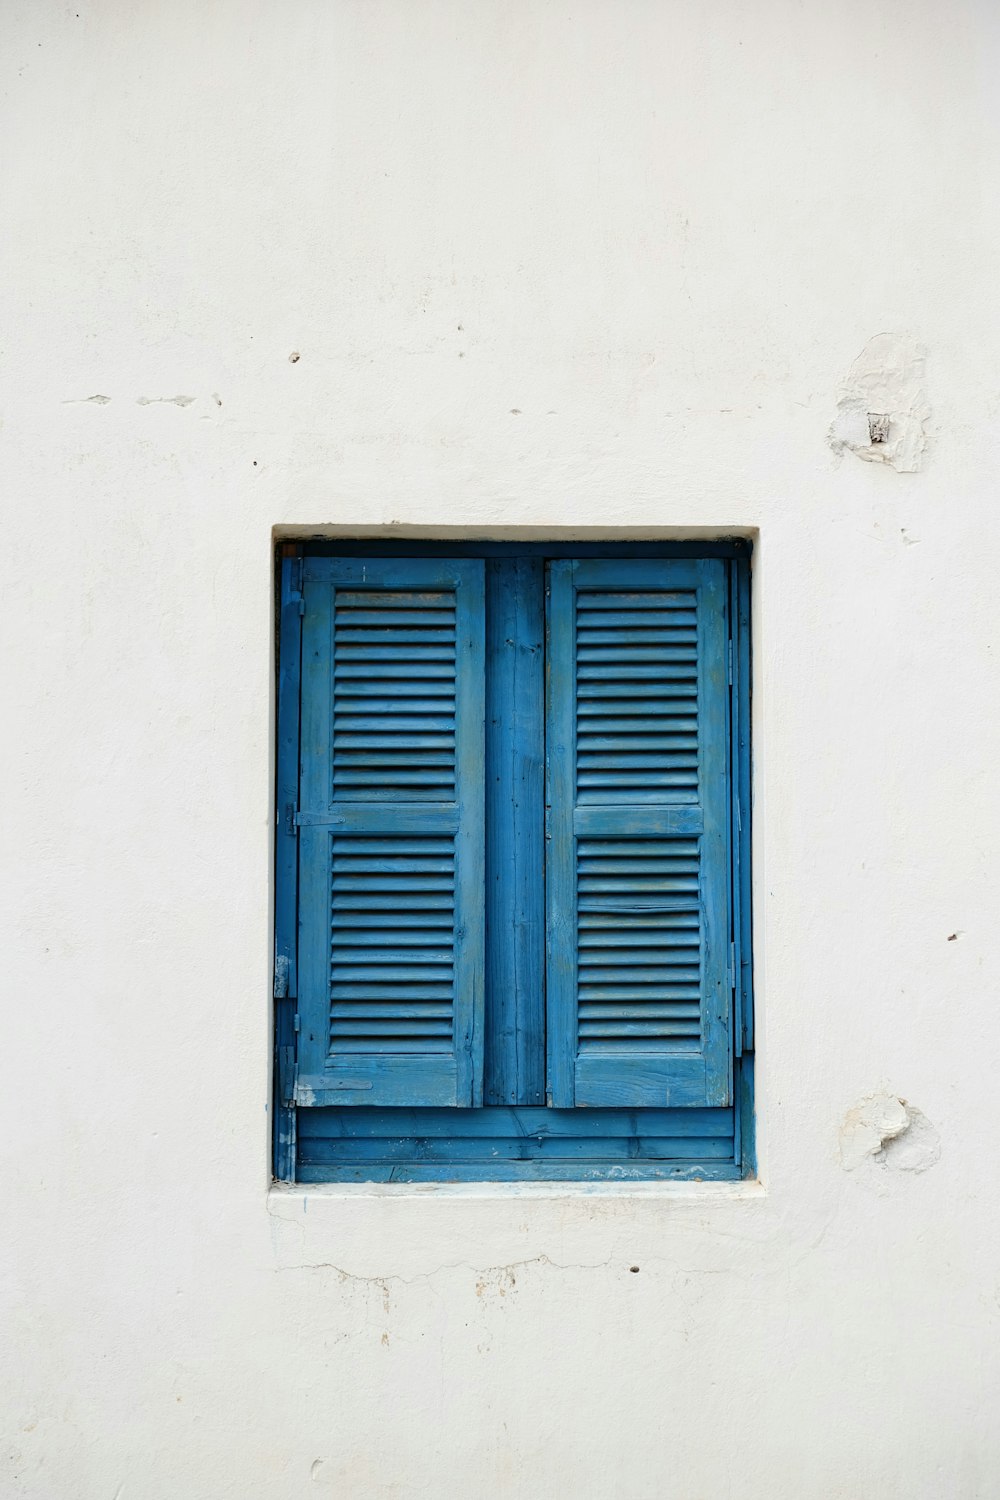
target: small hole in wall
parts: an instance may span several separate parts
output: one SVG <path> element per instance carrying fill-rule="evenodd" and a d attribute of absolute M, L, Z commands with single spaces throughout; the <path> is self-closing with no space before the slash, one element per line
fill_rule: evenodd
<path fill-rule="evenodd" d="M 632 1265 L 629 1267 L 629 1271 L 634 1274 L 639 1273 L 640 1269 L 639 1265 Z"/>

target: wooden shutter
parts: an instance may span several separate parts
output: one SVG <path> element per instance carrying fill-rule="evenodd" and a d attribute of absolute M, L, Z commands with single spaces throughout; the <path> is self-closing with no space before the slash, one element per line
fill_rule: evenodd
<path fill-rule="evenodd" d="M 548 1062 L 550 1103 L 560 1106 L 644 1107 L 725 1105 L 731 1103 L 727 784 L 727 647 L 725 563 L 718 561 L 593 560 L 551 563 L 548 632 L 547 753 Z"/>
<path fill-rule="evenodd" d="M 482 1096 L 484 925 L 484 567 L 480 560 L 306 558 L 303 581 L 299 954 L 298 1104 L 447 1106 L 479 1104 Z"/>

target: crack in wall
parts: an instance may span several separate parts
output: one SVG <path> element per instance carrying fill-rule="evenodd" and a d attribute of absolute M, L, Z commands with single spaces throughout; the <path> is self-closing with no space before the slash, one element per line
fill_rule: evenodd
<path fill-rule="evenodd" d="M 602 1260 L 593 1262 L 557 1262 L 543 1254 L 530 1258 L 486 1266 L 478 1266 L 466 1260 L 443 1263 L 429 1271 L 417 1273 L 409 1277 L 396 1273 L 369 1275 L 353 1272 L 333 1262 L 321 1261 L 278 1266 L 273 1269 L 278 1272 L 326 1270 L 334 1272 L 342 1282 L 351 1282 L 386 1289 L 390 1282 L 408 1286 L 425 1282 L 445 1272 L 465 1269 L 480 1278 L 495 1275 L 510 1277 L 515 1272 L 533 1265 L 543 1265 L 556 1270 L 597 1270 L 607 1268 L 616 1258 L 612 1253 Z M 624 1267 L 627 1258 L 621 1257 Z"/>

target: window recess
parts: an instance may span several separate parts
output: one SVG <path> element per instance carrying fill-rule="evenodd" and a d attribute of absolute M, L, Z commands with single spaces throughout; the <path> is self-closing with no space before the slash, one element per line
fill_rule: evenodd
<path fill-rule="evenodd" d="M 286 1181 L 375 1181 L 739 1177 L 753 1170 L 749 880 L 749 546 L 740 540 L 713 544 L 321 544 L 281 548 L 275 970 L 275 1175 Z"/>

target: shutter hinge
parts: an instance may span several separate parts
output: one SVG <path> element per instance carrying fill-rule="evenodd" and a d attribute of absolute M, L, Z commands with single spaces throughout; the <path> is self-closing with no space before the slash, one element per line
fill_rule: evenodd
<path fill-rule="evenodd" d="M 734 679 L 734 644 L 731 637 L 728 642 L 728 683 L 732 686 Z"/>
<path fill-rule="evenodd" d="M 284 811 L 284 832 L 291 837 L 295 837 L 297 832 L 297 809 L 294 803 L 290 802 L 285 804 Z"/>
<path fill-rule="evenodd" d="M 273 999 L 283 999 L 288 997 L 289 989 L 289 970 L 290 966 L 288 955 L 280 954 L 275 958 L 273 989 Z"/>
<path fill-rule="evenodd" d="M 300 1016 L 298 1012 L 296 1012 L 293 1017 L 293 1030 L 297 1035 L 300 1031 Z"/>
<path fill-rule="evenodd" d="M 291 558 L 291 569 L 290 586 L 292 594 L 301 594 L 303 582 L 303 559 L 301 555 Z"/>

